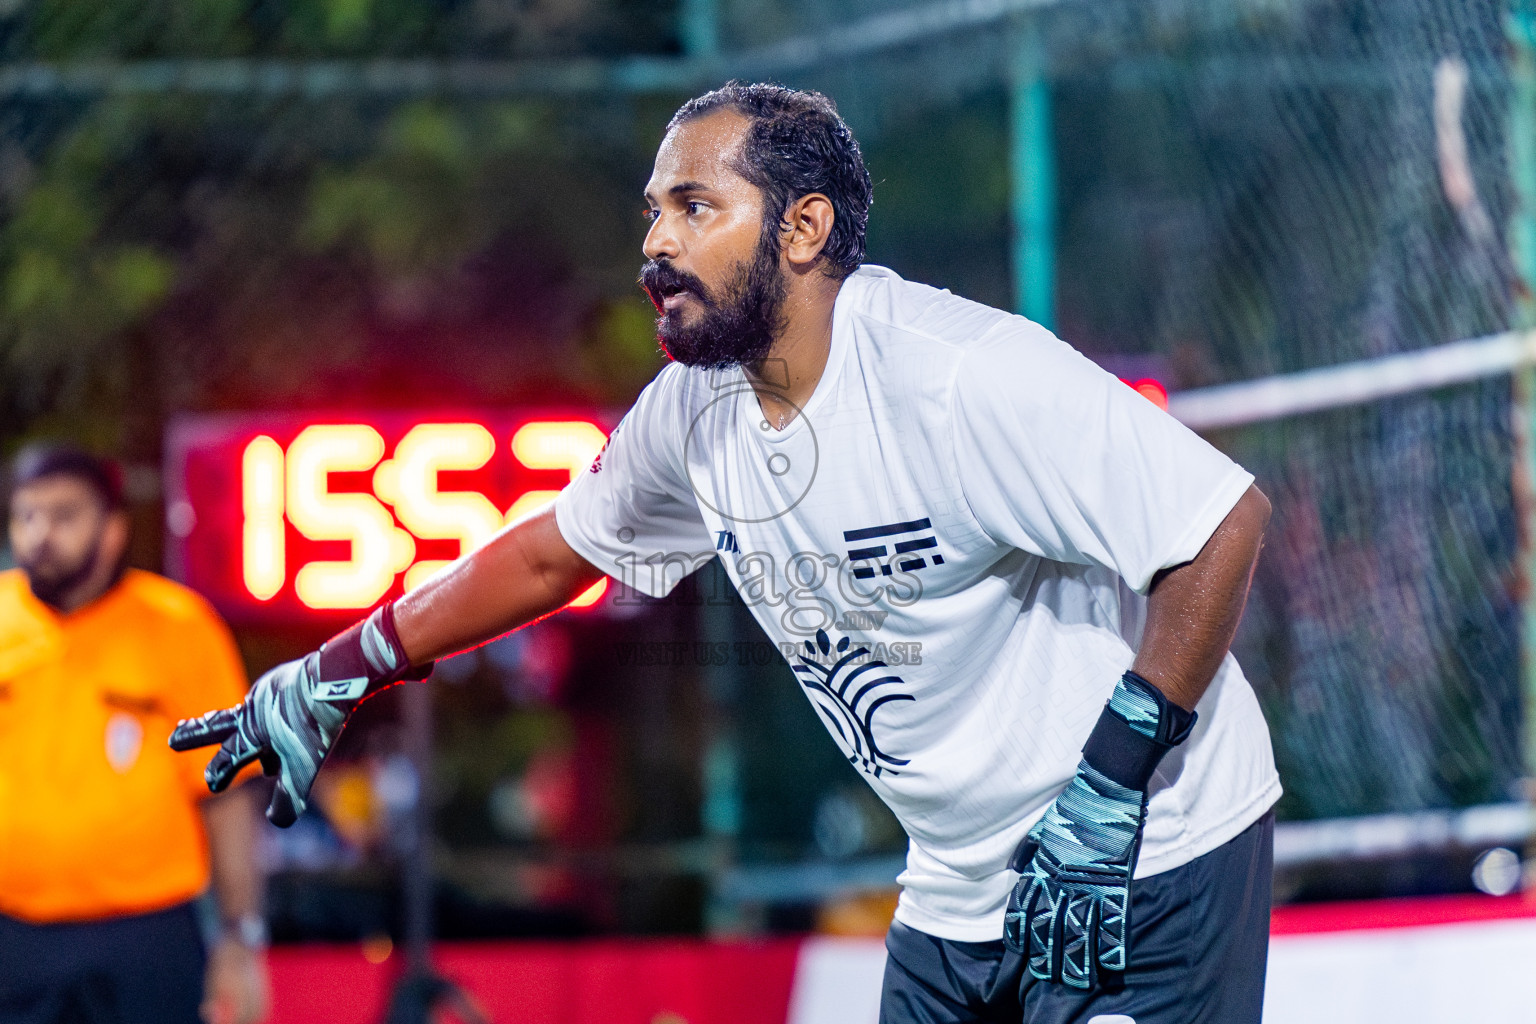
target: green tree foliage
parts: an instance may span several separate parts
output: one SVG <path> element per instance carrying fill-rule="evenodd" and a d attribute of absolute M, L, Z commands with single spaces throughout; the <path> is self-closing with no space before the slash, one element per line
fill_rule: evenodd
<path fill-rule="evenodd" d="M 35 181 L 19 196 L 0 234 L 0 310 L 0 345 L 12 399 L 25 413 L 77 406 L 124 386 L 125 332 L 157 308 L 168 295 L 176 273 L 173 258 L 151 241 L 112 231 L 104 180 L 132 142 L 121 118 L 89 118 L 62 141 L 36 173 Z"/>
<path fill-rule="evenodd" d="M 250 6 L 245 0 L 109 0 L 99 3 L 80 3 L 69 0 L 42 0 L 33 9 L 27 23 L 30 48 L 36 56 L 54 59 L 80 59 L 147 56 L 220 56 L 246 52 L 254 41 L 248 18 Z"/>
<path fill-rule="evenodd" d="M 87 431 L 137 415 L 141 426 L 115 438 L 132 455 L 152 460 L 163 418 L 178 409 L 318 403 L 493 403 L 556 394 L 625 402 L 660 364 L 648 311 L 634 284 L 643 224 L 634 213 L 654 140 L 635 137 L 632 112 L 616 101 L 372 102 L 345 97 L 256 100 L 179 96 L 173 92 L 149 97 L 104 96 L 83 104 L 61 98 L 18 103 L 7 113 L 15 130 L 0 159 L 0 436 L 16 437 L 42 425 Z M 670 45 L 657 12 L 598 0 L 533 5 L 517 18 L 493 3 L 441 9 L 417 0 L 298 0 L 274 9 L 240 0 L 114 0 L 92 5 L 43 0 L 27 11 L 20 37 L 28 58 L 64 61 L 165 58 L 447 56 L 602 48 L 604 35 L 623 25 L 631 45 Z M 432 384 L 433 394 L 411 393 L 410 381 Z"/>

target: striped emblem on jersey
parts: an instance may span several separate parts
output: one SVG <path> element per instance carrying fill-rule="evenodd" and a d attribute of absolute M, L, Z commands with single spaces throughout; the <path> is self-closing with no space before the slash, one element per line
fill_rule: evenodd
<path fill-rule="evenodd" d="M 930 564 L 943 565 L 943 556 L 937 553 L 938 542 L 929 518 L 925 517 L 917 520 L 873 526 L 844 532 L 845 541 L 852 545 L 847 553 L 856 579 L 870 579 L 878 575 L 890 576 L 895 570 L 908 571 L 921 570 Z"/>

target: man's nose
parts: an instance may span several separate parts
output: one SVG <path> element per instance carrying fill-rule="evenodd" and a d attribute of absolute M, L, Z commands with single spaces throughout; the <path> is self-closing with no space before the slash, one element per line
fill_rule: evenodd
<path fill-rule="evenodd" d="M 675 232 L 671 230 L 669 218 L 664 214 L 660 214 L 652 222 L 644 241 L 643 252 L 648 259 L 655 260 L 663 258 L 676 259 L 680 254 L 680 246 Z"/>
<path fill-rule="evenodd" d="M 34 556 L 42 553 L 51 546 L 52 532 L 50 525 L 45 521 L 24 522 L 13 525 L 11 533 L 12 545 L 16 554 L 25 553 Z"/>

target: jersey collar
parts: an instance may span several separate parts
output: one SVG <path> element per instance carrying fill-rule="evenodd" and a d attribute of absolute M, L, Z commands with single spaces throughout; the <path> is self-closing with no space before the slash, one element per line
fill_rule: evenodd
<path fill-rule="evenodd" d="M 826 364 L 813 392 L 799 413 L 783 430 L 759 429 L 750 432 L 768 443 L 781 443 L 797 436 L 810 422 L 810 429 L 815 430 L 815 416 L 835 390 L 851 344 L 851 322 L 854 311 L 861 305 L 868 283 L 857 271 L 842 282 L 834 303 L 830 344 Z M 760 425 L 764 418 L 755 393 L 749 386 L 742 393 L 742 414 L 750 422 Z"/>

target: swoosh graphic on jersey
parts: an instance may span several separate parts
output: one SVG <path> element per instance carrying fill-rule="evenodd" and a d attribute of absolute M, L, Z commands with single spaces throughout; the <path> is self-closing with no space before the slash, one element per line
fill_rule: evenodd
<path fill-rule="evenodd" d="M 850 650 L 852 638 L 844 637 L 836 643 L 835 650 L 840 657 L 829 666 L 815 660 L 818 656 L 829 657 L 834 653 L 834 645 L 824 630 L 817 630 L 815 643 L 805 641 L 807 655 L 796 653 L 799 664 L 793 667 L 797 677 L 831 730 L 849 751 L 848 760 L 858 768 L 875 777 L 885 774 L 901 774 L 897 769 L 911 763 L 881 750 L 874 736 L 873 722 L 877 709 L 891 702 L 916 700 L 912 694 L 900 692 L 872 696 L 879 687 L 905 684 L 901 677 L 881 671 L 890 667 L 886 662 L 876 659 L 852 667 L 860 658 L 869 654 L 869 648 L 861 646 Z M 860 679 L 867 674 L 874 674 L 874 679 Z"/>

